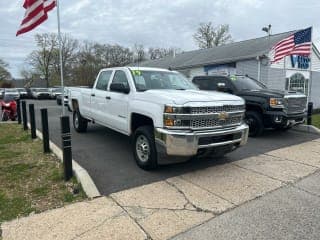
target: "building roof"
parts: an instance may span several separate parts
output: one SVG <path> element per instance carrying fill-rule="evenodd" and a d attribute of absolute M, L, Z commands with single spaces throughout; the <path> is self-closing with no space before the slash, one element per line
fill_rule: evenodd
<path fill-rule="evenodd" d="M 276 43 L 294 33 L 295 31 L 287 32 L 258 38 L 237 42 L 235 42 L 213 48 L 190 51 L 179 54 L 174 57 L 166 57 L 161 59 L 155 60 L 144 61 L 139 63 L 139 66 L 149 67 L 170 68 L 178 70 L 193 67 L 208 65 L 220 64 L 225 63 L 254 58 L 268 53 L 269 51 Z"/>

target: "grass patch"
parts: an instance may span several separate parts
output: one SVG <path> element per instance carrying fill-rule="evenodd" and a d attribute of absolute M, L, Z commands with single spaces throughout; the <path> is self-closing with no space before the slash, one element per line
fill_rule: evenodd
<path fill-rule="evenodd" d="M 63 180 L 63 172 L 62 165 L 58 159 L 52 154 L 43 154 L 42 147 L 42 142 L 38 139 L 32 141 L 29 132 L 23 131 L 21 126 L 16 124 L 1 124 L 0 127 L 0 223 L 19 217 L 26 216 L 33 212 L 36 213 L 63 206 L 70 203 L 82 200 L 86 198 L 85 194 L 80 184 L 74 178 L 66 184 Z"/>
<path fill-rule="evenodd" d="M 315 127 L 320 128 L 320 114 L 316 114 L 312 115 L 312 123 Z"/>

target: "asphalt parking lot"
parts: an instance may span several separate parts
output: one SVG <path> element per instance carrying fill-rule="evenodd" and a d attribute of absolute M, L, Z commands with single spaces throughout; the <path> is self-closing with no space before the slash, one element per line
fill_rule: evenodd
<path fill-rule="evenodd" d="M 246 158 L 279 149 L 285 147 L 302 143 L 316 139 L 318 136 L 290 130 L 286 132 L 276 131 L 266 131 L 262 137 L 258 138 L 250 138 L 247 145 L 219 159 L 197 159 L 185 163 L 163 166 L 154 171 L 148 172 L 141 170 L 135 163 L 131 151 L 130 138 L 104 127 L 92 124 L 89 124 L 87 133 L 82 134 L 76 133 L 72 128 L 72 140 L 73 158 L 88 171 L 101 193 L 106 195 L 127 189 L 147 184 L 199 170 L 229 162 L 234 162 Z M 61 106 L 58 106 L 55 101 L 30 101 L 27 103 L 35 103 L 37 127 L 41 131 L 40 114 L 40 108 L 48 108 L 50 135 L 50 139 L 59 146 L 61 146 L 60 127 L 59 117 L 61 114 Z M 71 114 L 66 110 L 70 116 L 70 120 L 72 120 Z"/>

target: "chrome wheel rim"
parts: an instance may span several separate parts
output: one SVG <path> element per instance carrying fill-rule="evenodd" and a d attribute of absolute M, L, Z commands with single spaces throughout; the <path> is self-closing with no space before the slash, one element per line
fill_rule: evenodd
<path fill-rule="evenodd" d="M 78 116 L 79 115 L 75 114 L 74 123 L 76 130 L 79 126 L 79 121 Z"/>
<path fill-rule="evenodd" d="M 147 162 L 149 158 L 150 154 L 150 148 L 148 140 L 144 135 L 139 135 L 136 141 L 136 152 L 138 157 L 141 162 Z"/>

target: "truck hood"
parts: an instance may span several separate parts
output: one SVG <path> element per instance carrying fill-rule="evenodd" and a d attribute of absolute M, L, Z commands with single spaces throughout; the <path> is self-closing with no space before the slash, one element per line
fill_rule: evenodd
<path fill-rule="evenodd" d="M 267 89 L 263 89 L 259 90 L 244 90 L 238 93 L 240 94 L 237 95 L 245 97 L 246 96 L 254 96 L 266 98 L 272 98 L 270 97 L 278 98 L 282 98 L 285 96 L 298 97 L 305 96 L 305 95 L 300 93 L 294 92 L 283 91 L 279 90 Z"/>
<path fill-rule="evenodd" d="M 188 90 L 170 90 L 166 89 L 164 90 L 148 90 L 140 94 L 138 98 L 142 100 L 149 99 L 149 101 L 166 104 L 186 105 L 187 104 L 197 102 L 197 103 L 206 102 L 232 102 L 232 101 L 244 104 L 244 100 L 237 96 L 225 93 L 213 91 Z M 142 98 L 143 95 L 143 99 Z"/>

